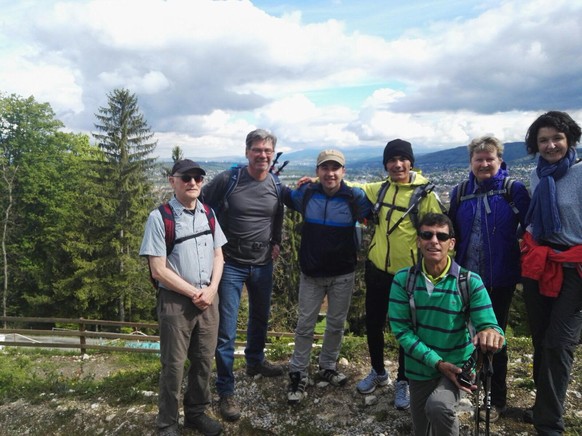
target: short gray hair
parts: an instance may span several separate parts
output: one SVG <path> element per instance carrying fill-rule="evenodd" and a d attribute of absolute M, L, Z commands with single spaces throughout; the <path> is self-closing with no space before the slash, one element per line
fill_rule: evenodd
<path fill-rule="evenodd" d="M 502 157 L 504 149 L 504 145 L 500 140 L 495 137 L 490 135 L 479 137 L 472 140 L 468 147 L 470 160 L 472 158 L 474 153 L 483 151 L 492 152 L 497 152 L 498 157 Z"/>
<path fill-rule="evenodd" d="M 276 145 L 277 141 L 277 137 L 268 131 L 263 129 L 257 129 L 252 131 L 247 135 L 246 140 L 246 149 L 249 150 L 252 146 L 254 142 L 259 141 L 270 141 L 272 144 L 274 149 Z"/>

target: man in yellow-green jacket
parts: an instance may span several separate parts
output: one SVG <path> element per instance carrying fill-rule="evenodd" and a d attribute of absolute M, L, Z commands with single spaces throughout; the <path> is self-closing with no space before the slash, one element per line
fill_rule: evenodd
<path fill-rule="evenodd" d="M 377 386 L 385 386 L 389 384 L 390 378 L 384 364 L 384 331 L 386 324 L 390 290 L 394 276 L 400 269 L 414 265 L 417 260 L 417 249 L 416 242 L 418 222 L 422 216 L 429 212 L 443 213 L 443 207 L 433 190 L 434 186 L 418 171 L 413 170 L 414 156 L 411 143 L 397 138 L 387 143 L 383 155 L 383 165 L 389 175 L 385 181 L 356 185 L 361 187 L 374 205 L 375 217 L 375 231 L 369 250 L 365 270 L 366 294 L 366 321 L 367 339 L 372 368 L 369 374 L 356 385 L 360 393 L 365 394 L 373 392 Z M 395 408 L 402 410 L 409 409 L 409 396 L 408 381 L 405 375 L 403 351 L 400 347 L 398 372 L 395 384 Z"/>

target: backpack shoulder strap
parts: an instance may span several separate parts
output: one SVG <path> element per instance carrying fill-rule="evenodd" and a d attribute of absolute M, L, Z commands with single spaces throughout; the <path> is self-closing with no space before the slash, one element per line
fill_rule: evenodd
<path fill-rule="evenodd" d="M 456 201 L 457 207 L 462 201 L 466 200 L 465 195 L 468 183 L 468 180 L 464 180 L 463 182 L 458 185 L 457 186 Z"/>
<path fill-rule="evenodd" d="M 216 224 L 216 220 L 215 215 L 212 209 L 206 204 L 202 204 L 203 208 L 209 224 L 212 236 L 214 237 Z"/>
<path fill-rule="evenodd" d="M 157 207 L 162 217 L 165 233 L 166 256 L 169 256 L 173 249 L 175 244 L 175 219 L 172 208 L 169 203 L 165 203 Z M 159 283 L 153 278 L 149 257 L 148 258 L 148 265 L 150 280 L 157 291 Z"/>
<path fill-rule="evenodd" d="M 425 198 L 434 190 L 435 186 L 431 181 L 427 183 L 419 186 L 414 190 L 409 202 L 410 218 L 415 228 L 418 229 L 419 220 L 418 207 L 421 201 Z M 441 204 L 441 210 L 443 207 Z"/>
<path fill-rule="evenodd" d="M 372 214 L 373 220 L 377 225 L 378 221 L 378 216 L 387 192 L 390 186 L 390 179 L 384 181 L 381 186 L 379 190 L 377 199 L 372 209 Z"/>
<path fill-rule="evenodd" d="M 300 214 L 301 213 L 304 218 L 305 216 L 307 205 L 313 195 L 314 191 L 313 186 L 309 185 L 305 188 L 305 192 L 303 194 L 301 208 Z"/>
<path fill-rule="evenodd" d="M 279 205 L 281 208 L 283 204 L 282 183 L 277 173 L 269 172 L 269 173 L 273 179 L 276 187 Z"/>
<path fill-rule="evenodd" d="M 228 199 L 238 184 L 240 177 L 241 172 L 243 167 L 241 166 L 238 166 L 231 168 L 231 172 L 225 192 L 224 196 L 224 200 Z"/>
<path fill-rule="evenodd" d="M 516 206 L 512 196 L 512 189 L 515 181 L 513 178 L 509 177 L 505 177 L 503 181 L 503 187 L 504 193 L 503 195 L 505 199 L 508 203 L 514 213 L 514 214 L 518 215 L 519 211 Z"/>
<path fill-rule="evenodd" d="M 158 207 L 163 220 L 165 232 L 166 252 L 167 257 L 171 253 L 174 247 L 175 243 L 175 219 L 172 208 L 169 203 L 164 203 Z"/>
<path fill-rule="evenodd" d="M 470 317 L 470 297 L 469 284 L 471 272 L 466 269 L 461 267 L 459 272 L 458 287 L 458 291 L 461 297 L 462 303 L 462 310 L 465 316 L 465 321 L 468 328 L 470 332 L 472 338 L 475 334 L 475 330 L 471 322 Z"/>
<path fill-rule="evenodd" d="M 423 185 L 416 187 L 411 196 L 409 203 L 408 209 L 405 210 L 403 215 L 387 230 L 387 236 L 389 236 L 400 224 L 408 215 L 415 229 L 418 229 L 419 218 L 418 217 L 418 206 L 421 201 L 435 188 L 434 184 L 429 182 Z M 441 204 L 441 208 L 443 207 Z"/>
<path fill-rule="evenodd" d="M 414 330 L 416 331 L 417 325 L 416 312 L 416 308 L 414 298 L 414 294 L 418 272 L 416 266 L 411 266 L 408 271 L 406 281 L 406 290 L 408 297 L 411 313 L 411 318 Z"/>
<path fill-rule="evenodd" d="M 353 221 L 355 222 L 358 221 L 359 208 L 356 195 L 355 196 L 354 189 L 351 187 L 346 185 L 347 189 L 349 193 L 349 197 L 348 202 Z"/>

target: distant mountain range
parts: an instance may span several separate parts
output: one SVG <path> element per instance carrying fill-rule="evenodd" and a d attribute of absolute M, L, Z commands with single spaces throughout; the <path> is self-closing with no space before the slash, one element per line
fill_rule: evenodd
<path fill-rule="evenodd" d="M 453 148 L 421 154 L 420 152 L 415 155 L 415 166 L 427 171 L 434 169 L 467 167 L 469 162 L 467 146 L 461 146 Z M 367 169 L 374 170 L 383 170 L 382 161 L 384 147 L 358 146 L 357 147 L 345 148 L 340 149 L 345 155 L 348 168 L 363 170 Z M 278 165 L 288 160 L 288 169 L 296 169 L 315 165 L 316 158 L 321 149 L 317 148 L 285 153 L 280 156 Z M 533 161 L 532 157 L 527 154 L 524 142 L 511 142 L 504 144 L 503 159 L 509 166 Z M 200 159 L 199 162 L 218 163 L 223 167 L 226 162 L 229 164 L 245 163 L 244 156 L 233 158 Z M 582 156 L 580 148 L 577 153 Z"/>

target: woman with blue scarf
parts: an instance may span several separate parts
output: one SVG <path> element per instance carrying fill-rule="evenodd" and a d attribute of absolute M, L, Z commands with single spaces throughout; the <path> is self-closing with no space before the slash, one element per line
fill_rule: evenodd
<path fill-rule="evenodd" d="M 582 325 L 582 164 L 577 157 L 575 148 L 581 137 L 581 127 L 565 112 L 551 111 L 540 116 L 530 127 L 526 135 L 527 150 L 531 155 L 539 154 L 537 168 L 532 172 L 531 181 L 532 200 L 527 216 L 529 224 L 522 243 L 522 269 L 525 301 L 534 349 L 534 361 L 533 374 L 537 392 L 533 412 L 533 423 L 539 435 L 561 435 L 564 431 L 564 403 L 576 346 L 579 341 Z"/>
<path fill-rule="evenodd" d="M 521 279 L 518 228 L 525 228 L 525 218 L 530 202 L 529 194 L 523 183 L 510 179 L 502 157 L 504 146 L 500 140 L 492 136 L 485 136 L 474 139 L 468 146 L 470 162 L 469 178 L 451 191 L 449 215 L 454 224 L 457 243 L 455 260 L 459 264 L 480 275 L 488 291 L 499 326 L 505 331 L 507 325 L 509 310 L 516 285 Z M 501 351 L 495 354 L 493 361 L 494 373 L 492 380 L 490 421 L 495 422 L 506 409 L 507 391 L 506 379 L 508 358 L 506 346 Z M 486 413 L 484 406 L 479 414 L 485 419 Z"/>

